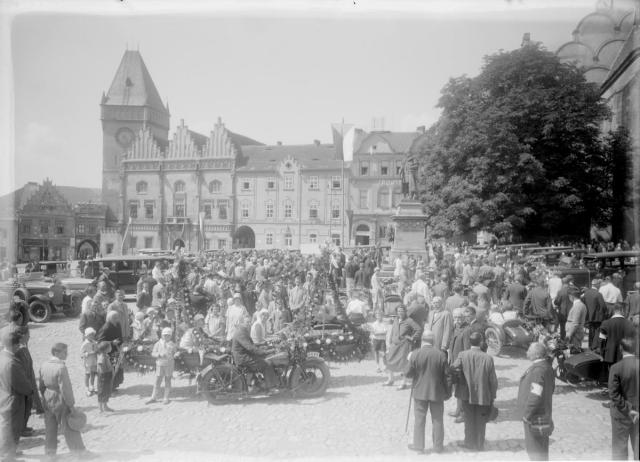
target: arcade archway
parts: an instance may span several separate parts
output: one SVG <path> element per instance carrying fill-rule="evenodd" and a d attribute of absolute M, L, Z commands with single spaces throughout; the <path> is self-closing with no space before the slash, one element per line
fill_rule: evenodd
<path fill-rule="evenodd" d="M 85 239 L 78 244 L 76 248 L 76 255 L 79 260 L 83 260 L 90 259 L 94 258 L 99 251 L 98 245 L 93 241 L 89 239 Z"/>
<path fill-rule="evenodd" d="M 253 230 L 248 226 L 242 226 L 235 232 L 234 239 L 234 248 L 255 248 L 255 234 Z"/>
<path fill-rule="evenodd" d="M 355 246 L 364 245 L 369 245 L 370 241 L 370 227 L 365 224 L 361 224 L 357 226 L 355 233 Z"/>

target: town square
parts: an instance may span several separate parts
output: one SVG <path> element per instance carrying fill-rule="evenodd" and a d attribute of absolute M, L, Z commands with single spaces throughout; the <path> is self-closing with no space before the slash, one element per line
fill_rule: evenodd
<path fill-rule="evenodd" d="M 1 115 L 0 233 L 0 461 L 59 460 L 150 461 L 195 460 L 638 460 L 640 275 L 640 0 L 478 1 L 275 3 L 186 1 L 179 7 L 167 1 L 66 2 L 56 5 L 0 0 L 3 29 L 1 94 L 8 102 Z"/>

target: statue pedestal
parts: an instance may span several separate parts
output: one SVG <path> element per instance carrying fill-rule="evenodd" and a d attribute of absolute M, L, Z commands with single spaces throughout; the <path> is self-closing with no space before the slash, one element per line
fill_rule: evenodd
<path fill-rule="evenodd" d="M 394 241 L 390 251 L 391 260 L 393 261 L 396 257 L 406 252 L 415 256 L 422 256 L 426 260 L 428 256 L 425 246 L 425 240 L 426 216 L 423 211 L 422 204 L 416 200 L 405 198 L 397 206 L 396 214 L 391 218 L 395 225 L 395 232 Z"/>

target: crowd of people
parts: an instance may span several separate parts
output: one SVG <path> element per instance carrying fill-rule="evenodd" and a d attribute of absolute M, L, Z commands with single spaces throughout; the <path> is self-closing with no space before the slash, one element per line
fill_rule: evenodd
<path fill-rule="evenodd" d="M 465 424 L 465 448 L 482 451 L 486 424 L 495 412 L 493 403 L 499 390 L 492 358 L 486 352 L 485 330 L 490 323 L 499 323 L 513 316 L 534 321 L 580 349 L 587 331 L 588 346 L 601 354 L 606 365 L 603 381 L 611 398 L 612 426 L 636 440 L 635 450 L 637 459 L 637 396 L 630 395 L 626 377 L 637 365 L 636 336 L 640 306 L 639 293 L 631 291 L 623 299 L 616 274 L 592 280 L 591 287 L 578 287 L 570 276 L 562 277 L 539 264 L 520 263 L 517 247 L 504 254 L 491 247 L 478 252 L 467 246 L 429 245 L 425 255 L 393 255 L 379 247 L 350 249 L 330 248 L 315 256 L 276 249 L 216 252 L 187 257 L 176 249 L 174 262 L 159 262 L 152 268 L 141 268 L 133 310 L 124 301 L 124 292 L 116 289 L 106 267 L 83 298 L 79 326 L 87 396 L 97 395 L 100 412 L 114 412 L 108 402 L 124 381 L 123 345 L 133 342 L 150 345 L 156 366 L 154 387 L 147 405 L 161 400 L 168 405 L 176 354 L 200 350 L 206 341 L 230 342 L 235 362 L 265 376 L 264 390 L 276 388 L 273 369 L 264 359 L 266 339 L 293 320 L 303 318 L 312 322 L 346 322 L 361 325 L 370 331 L 372 349 L 378 373 L 387 372 L 386 387 L 401 379 L 398 389 L 413 389 L 415 408 L 414 450 L 424 451 L 425 413 L 432 412 L 434 452 L 443 451 L 443 401 L 453 394 L 458 402 L 452 417 Z M 66 345 L 54 344 L 50 366 L 42 366 L 38 380 L 25 364 L 23 395 L 17 396 L 11 372 L 0 389 L 5 397 L 25 403 L 19 412 L 3 413 L 3 428 L 13 429 L 12 438 L 3 437 L 3 454 L 12 454 L 31 414 L 28 397 L 36 411 L 44 411 L 47 425 L 61 424 L 71 450 L 85 452 L 80 435 L 63 422 L 73 410 L 73 395 L 64 364 Z M 523 416 L 526 448 L 532 458 L 548 458 L 548 433 L 552 432 L 551 406 L 554 380 L 543 344 L 535 342 L 526 355 L 534 363 L 521 383 L 519 401 Z M 14 367 L 13 354 L 26 346 L 23 322 L 15 318 L 3 336 L 6 368 Z M 49 376 L 55 373 L 66 386 L 58 388 L 60 409 L 51 407 L 47 390 L 53 390 Z M 402 301 L 391 309 L 385 298 L 392 292 Z M 614 455 L 622 453 L 622 436 L 613 439 Z M 47 429 L 46 453 L 55 455 L 55 447 Z M 619 362 L 630 365 L 620 372 Z"/>

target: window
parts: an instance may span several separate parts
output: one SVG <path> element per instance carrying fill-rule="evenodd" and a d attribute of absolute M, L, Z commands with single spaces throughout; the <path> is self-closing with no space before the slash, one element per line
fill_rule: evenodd
<path fill-rule="evenodd" d="M 49 222 L 47 221 L 41 221 L 40 224 L 40 232 L 43 234 L 48 234 L 49 232 Z"/>
<path fill-rule="evenodd" d="M 310 233 L 309 236 L 309 243 L 317 243 L 317 234 L 315 233 Z"/>
<path fill-rule="evenodd" d="M 365 176 L 369 175 L 369 161 L 361 161 L 360 164 L 360 175 Z"/>
<path fill-rule="evenodd" d="M 381 164 L 380 171 L 380 175 L 383 176 L 388 176 L 389 174 L 389 162 L 387 161 L 383 161 Z"/>
<path fill-rule="evenodd" d="M 312 190 L 319 190 L 319 180 L 318 176 L 310 176 L 309 179 L 309 189 Z"/>
<path fill-rule="evenodd" d="M 96 234 L 96 225 L 92 224 L 88 225 L 88 234 Z"/>
<path fill-rule="evenodd" d="M 131 236 L 130 239 L 130 248 L 135 249 L 137 248 L 137 237 L 135 236 Z"/>
<path fill-rule="evenodd" d="M 267 190 L 274 190 L 276 187 L 276 182 L 275 178 L 268 178 L 267 181 Z"/>
<path fill-rule="evenodd" d="M 55 228 L 55 233 L 59 235 L 64 234 L 64 222 L 62 222 L 56 221 Z"/>
<path fill-rule="evenodd" d="M 145 214 L 145 218 L 150 219 L 152 219 L 154 215 L 155 202 L 153 201 L 146 201 L 144 202 Z"/>
<path fill-rule="evenodd" d="M 204 250 L 208 250 L 210 249 L 211 241 L 210 239 L 205 238 L 204 241 Z"/>
<path fill-rule="evenodd" d="M 138 181 L 140 182 L 136 183 L 136 192 L 139 194 L 145 194 L 147 193 L 148 185 L 145 181 Z"/>
<path fill-rule="evenodd" d="M 22 231 L 21 232 L 25 234 L 30 234 L 31 232 L 31 223 L 29 222 L 24 222 L 26 223 L 22 223 L 22 228 L 21 226 Z"/>
<path fill-rule="evenodd" d="M 138 216 L 138 202 L 136 201 L 131 201 L 129 204 L 129 217 L 133 218 L 137 218 Z"/>
<path fill-rule="evenodd" d="M 221 182 L 217 180 L 214 180 L 210 182 L 208 188 L 210 193 L 216 193 L 220 192 L 221 188 Z"/>
<path fill-rule="evenodd" d="M 336 246 L 340 246 L 341 244 L 340 234 L 336 233 L 332 233 L 331 235 L 331 239 L 334 245 Z"/>
<path fill-rule="evenodd" d="M 84 234 L 86 230 L 85 228 L 85 224 L 78 224 L 77 227 L 77 233 L 80 234 Z"/>
<path fill-rule="evenodd" d="M 286 247 L 291 247 L 292 245 L 292 236 L 291 232 L 287 232 L 284 236 L 284 243 Z"/>
<path fill-rule="evenodd" d="M 218 218 L 221 219 L 225 220 L 227 219 L 227 215 L 228 201 L 226 200 L 219 200 L 218 203 Z"/>
<path fill-rule="evenodd" d="M 250 187 L 251 185 L 250 181 L 246 180 L 242 180 L 241 184 L 242 186 L 242 190 L 247 191 L 251 189 Z"/>
<path fill-rule="evenodd" d="M 218 242 L 218 249 L 221 250 L 225 249 L 227 245 L 225 239 L 219 239 Z"/>
<path fill-rule="evenodd" d="M 265 204 L 265 217 L 268 218 L 273 218 L 274 214 L 274 209 L 273 202 L 271 201 L 267 201 Z"/>
<path fill-rule="evenodd" d="M 383 225 L 380 225 L 378 231 L 379 238 L 385 238 L 386 236 L 386 234 L 387 226 Z"/>
<path fill-rule="evenodd" d="M 266 233 L 265 241 L 266 245 L 273 245 L 273 233 L 267 232 L 269 233 Z"/>
<path fill-rule="evenodd" d="M 113 253 L 114 245 L 113 243 L 109 243 L 107 244 L 106 245 L 106 254 L 111 254 Z"/>
<path fill-rule="evenodd" d="M 174 193 L 184 193 L 185 191 L 185 184 L 184 182 L 180 180 L 181 181 L 176 181 L 174 184 Z"/>
<path fill-rule="evenodd" d="M 309 213 L 309 218 L 314 219 L 318 218 L 318 204 L 314 202 L 310 204 Z"/>
<path fill-rule="evenodd" d="M 336 202 L 335 201 L 332 205 L 331 218 L 334 219 L 339 219 L 340 217 L 340 204 Z"/>
<path fill-rule="evenodd" d="M 368 199 L 368 191 L 366 190 L 362 190 L 362 188 L 359 192 L 359 207 L 362 209 L 367 209 L 369 208 Z"/>
<path fill-rule="evenodd" d="M 212 217 L 212 204 L 204 204 L 203 208 L 204 216 L 205 219 L 211 219 Z"/>
<path fill-rule="evenodd" d="M 341 177 L 339 176 L 332 176 L 331 183 L 332 185 L 332 189 L 341 189 Z"/>
<path fill-rule="evenodd" d="M 381 187 L 378 191 L 377 206 L 380 208 L 385 209 L 389 208 L 389 189 L 386 187 Z"/>
<path fill-rule="evenodd" d="M 284 189 L 287 190 L 292 190 L 293 188 L 293 175 L 291 174 L 285 174 L 284 177 Z"/>
<path fill-rule="evenodd" d="M 291 218 L 292 216 L 292 205 L 290 201 L 286 201 L 284 205 L 284 217 L 287 218 Z"/>
<path fill-rule="evenodd" d="M 249 216 L 249 202 L 247 201 L 243 201 L 241 207 L 241 217 L 244 218 L 248 218 Z"/>
<path fill-rule="evenodd" d="M 144 244 L 145 248 L 152 248 L 153 246 L 153 237 L 145 237 L 144 240 Z"/>
<path fill-rule="evenodd" d="M 174 216 L 177 217 L 185 217 L 186 215 L 186 202 L 184 198 L 174 198 Z"/>
<path fill-rule="evenodd" d="M 400 176 L 401 175 L 402 165 L 402 161 L 396 161 L 395 164 L 395 174 L 396 176 Z"/>

